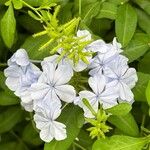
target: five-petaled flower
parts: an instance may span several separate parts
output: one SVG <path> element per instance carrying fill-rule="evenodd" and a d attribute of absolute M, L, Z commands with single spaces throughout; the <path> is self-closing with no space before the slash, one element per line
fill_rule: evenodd
<path fill-rule="evenodd" d="M 36 105 L 42 104 L 40 103 L 43 101 L 45 101 L 45 103 L 49 103 L 52 101 L 56 101 L 61 104 L 61 100 L 68 103 L 74 102 L 73 101 L 76 94 L 74 87 L 68 84 L 68 83 L 73 75 L 73 74 L 72 70 L 68 69 L 68 66 L 64 64 L 60 64 L 50 63 L 49 61 L 47 62 L 43 62 L 42 64 L 43 71 L 40 77 L 39 78 L 37 83 L 32 84 L 31 89 L 31 95 L 34 100 L 34 109 L 36 109 Z"/>
<path fill-rule="evenodd" d="M 109 78 L 110 82 L 106 85 L 109 87 L 113 89 L 114 87 L 118 92 L 119 99 L 124 100 L 130 102 L 132 102 L 134 98 L 134 96 L 131 90 L 135 85 L 138 79 L 137 77 L 136 70 L 133 68 L 129 68 L 128 64 L 127 66 L 126 58 L 123 56 L 119 56 L 121 57 L 118 57 L 113 61 L 109 64 L 109 68 L 106 68 L 104 72 L 104 75 Z"/>
<path fill-rule="evenodd" d="M 106 67 L 107 68 L 111 62 L 112 61 L 116 59 L 117 56 L 118 58 L 119 53 L 122 52 L 121 47 L 121 46 L 118 42 L 117 44 L 116 38 L 114 38 L 113 43 L 114 44 L 107 44 L 103 41 L 102 40 L 98 40 L 99 42 L 97 43 L 99 43 L 96 49 L 98 50 L 95 52 L 98 52 L 96 56 L 92 59 L 90 64 L 89 66 L 89 70 L 90 68 L 89 74 L 93 76 L 93 75 L 98 73 L 101 74 L 102 74 Z"/>
<path fill-rule="evenodd" d="M 88 82 L 90 87 L 91 87 L 92 91 L 93 92 L 85 90 L 80 92 L 79 91 L 79 95 L 80 99 L 75 99 L 75 104 L 79 105 L 84 111 L 84 116 L 88 118 L 92 118 L 94 117 L 88 108 L 83 104 L 82 99 L 85 98 L 89 101 L 90 105 L 92 106 L 96 113 L 98 110 L 99 102 L 104 108 L 108 108 L 113 106 L 117 104 L 116 98 L 118 97 L 116 91 L 112 90 L 113 89 L 107 87 L 106 84 L 106 80 L 104 76 L 101 76 L 98 74 L 94 76 L 89 78 Z"/>
<path fill-rule="evenodd" d="M 43 141 L 48 142 L 52 141 L 54 137 L 57 140 L 62 140 L 66 138 L 67 137 L 66 130 L 66 126 L 64 124 L 57 121 L 55 120 L 60 116 L 61 112 L 61 105 L 54 101 L 53 101 L 49 103 L 43 103 L 43 105 L 42 106 L 38 106 L 34 116 L 34 120 L 36 124 L 36 126 L 40 131 L 40 137 Z"/>

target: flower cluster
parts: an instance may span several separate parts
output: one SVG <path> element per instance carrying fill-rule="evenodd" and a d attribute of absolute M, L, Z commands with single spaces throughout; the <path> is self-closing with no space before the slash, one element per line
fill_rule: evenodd
<path fill-rule="evenodd" d="M 101 40 L 99 40 L 95 41 L 88 46 L 92 49 L 94 44 L 95 53 L 96 52 L 97 52 L 96 56 L 90 60 L 90 63 L 88 67 L 90 71 L 89 70 L 89 75 L 91 76 L 88 81 L 90 87 L 92 91 L 88 91 L 86 90 L 79 92 L 79 97 L 75 99 L 75 104 L 79 105 L 82 109 L 83 107 L 85 117 L 89 118 L 93 118 L 94 116 L 93 115 L 87 107 L 83 104 L 82 99 L 85 98 L 89 100 L 89 102 L 96 112 L 98 111 L 99 105 L 99 104 L 103 106 L 104 110 L 105 109 L 112 107 L 116 105 L 120 102 L 125 101 L 131 103 L 134 101 L 134 96 L 131 90 L 135 85 L 137 81 L 137 77 L 136 70 L 133 68 L 129 68 L 128 63 L 128 59 L 124 56 L 120 54 L 122 52 L 121 45 L 121 44 L 116 41 L 116 38 L 114 38 L 113 42 L 108 44 Z"/>
<path fill-rule="evenodd" d="M 21 99 L 21 104 L 25 109 L 25 110 L 29 111 L 33 111 L 33 100 L 31 97 L 30 89 L 32 84 L 36 82 L 41 74 L 41 73 L 40 69 L 35 66 L 35 65 L 30 62 L 26 51 L 23 49 L 19 49 L 8 61 L 8 66 L 10 66 L 6 69 L 5 69 L 4 73 L 7 78 L 6 80 L 6 84 L 11 90 L 15 92 L 15 95 L 20 97 Z"/>
<path fill-rule="evenodd" d="M 72 60 L 65 56 L 58 63 L 58 59 L 60 55 L 60 51 L 64 51 L 62 47 L 57 50 L 58 53 L 54 55 L 45 58 L 41 63 L 42 70 L 38 69 L 29 59 L 27 53 L 24 49 L 19 49 L 8 61 L 8 67 L 5 71 L 6 80 L 6 84 L 16 95 L 20 97 L 21 101 L 21 105 L 28 111 L 34 111 L 34 119 L 36 126 L 40 131 L 40 135 L 41 139 L 49 143 L 52 139 L 61 140 L 67 138 L 66 127 L 63 123 L 58 122 L 57 119 L 60 116 L 64 103 L 71 103 L 73 102 L 84 110 L 84 116 L 87 118 L 93 118 L 94 116 L 88 108 L 83 102 L 82 99 L 86 98 L 94 111 L 97 113 L 101 104 L 104 109 L 109 108 L 116 105 L 120 102 L 125 101 L 132 103 L 134 99 L 131 89 L 134 87 L 137 80 L 137 77 L 135 69 L 129 67 L 127 63 L 128 59 L 124 56 L 120 54 L 122 52 L 121 45 L 117 42 L 115 37 L 112 44 L 107 44 L 102 40 L 97 40 L 88 44 L 84 47 L 82 51 L 86 53 L 91 53 L 91 56 L 87 56 L 87 62 L 81 59 L 80 59 L 76 65 Z M 75 88 L 71 85 L 69 83 L 75 72 L 79 72 L 85 70 L 85 69 L 89 70 L 89 74 L 90 76 L 87 82 L 92 90 L 87 90 L 81 91 L 77 93 Z M 90 32 L 86 30 L 78 30 L 77 34 L 75 38 L 80 38 L 81 42 L 92 41 Z M 99 131 L 95 127 L 94 130 Z M 92 59 L 92 54 L 95 56 Z"/>

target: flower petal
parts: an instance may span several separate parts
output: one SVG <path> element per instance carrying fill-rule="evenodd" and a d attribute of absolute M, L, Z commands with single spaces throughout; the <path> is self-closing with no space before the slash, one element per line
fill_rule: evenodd
<path fill-rule="evenodd" d="M 50 127 L 48 126 L 44 128 L 40 131 L 40 137 L 43 141 L 48 142 L 52 141 L 53 139 L 53 137 L 50 133 Z"/>
<path fill-rule="evenodd" d="M 131 90 L 126 84 L 122 83 L 118 84 L 120 98 L 123 100 L 128 101 L 132 101 L 134 97 L 134 96 Z"/>
<path fill-rule="evenodd" d="M 73 63 L 72 62 L 72 66 L 75 72 L 80 72 L 86 69 L 88 65 L 81 60 L 80 59 L 77 65 L 76 63 L 75 67 Z"/>
<path fill-rule="evenodd" d="M 100 101 L 100 102 L 102 105 L 103 109 L 107 109 L 115 106 L 118 105 L 117 100 L 118 99 L 114 100 L 116 99 L 108 101 Z"/>
<path fill-rule="evenodd" d="M 68 65 L 60 65 L 62 64 L 58 65 L 58 66 L 55 72 L 53 83 L 56 85 L 60 85 L 65 84 L 70 81 L 71 77 L 73 76 L 73 72 L 71 68 L 68 68 Z"/>
<path fill-rule="evenodd" d="M 102 75 L 97 74 L 95 75 L 94 76 L 89 78 L 88 82 L 90 86 L 96 95 L 100 94 L 104 89 L 104 88 L 106 84 L 106 80 L 104 76 Z"/>
<path fill-rule="evenodd" d="M 124 83 L 125 83 L 132 89 L 135 85 L 138 79 L 136 72 L 137 71 L 133 68 L 129 68 L 123 76 L 122 79 Z"/>
<path fill-rule="evenodd" d="M 30 103 L 25 103 L 21 101 L 21 104 L 24 109 L 29 112 L 32 112 L 33 110 L 33 101 L 29 102 Z"/>
<path fill-rule="evenodd" d="M 41 83 L 34 83 L 36 84 L 32 84 L 31 87 L 31 95 L 32 99 L 36 100 L 40 99 L 44 99 L 44 98 L 49 91 L 51 90 L 49 85 L 48 85 Z"/>
<path fill-rule="evenodd" d="M 25 66 L 29 65 L 30 62 L 29 61 L 28 55 L 26 51 L 27 50 L 21 49 L 17 50 L 17 52 L 15 54 L 16 63 L 21 66 Z"/>
<path fill-rule="evenodd" d="M 95 52 L 106 53 L 108 49 L 108 45 L 102 40 L 97 40 L 93 42 L 87 46 L 87 49 L 90 51 Z"/>
<path fill-rule="evenodd" d="M 89 31 L 87 30 L 78 30 L 77 33 L 77 37 L 84 37 L 84 38 L 80 40 L 82 41 L 87 41 L 91 40 L 91 35 Z"/>
<path fill-rule="evenodd" d="M 17 90 L 20 84 L 20 80 L 18 78 L 12 77 L 8 77 L 5 82 L 5 83 L 8 87 L 9 89 L 13 91 Z"/>
<path fill-rule="evenodd" d="M 113 42 L 112 41 L 114 49 L 118 51 L 118 53 L 120 53 L 124 50 L 121 50 L 122 46 L 119 42 L 118 44 L 116 37 L 114 37 Z"/>
<path fill-rule="evenodd" d="M 60 99 L 68 103 L 74 102 L 72 101 L 74 100 L 76 93 L 74 87 L 70 85 L 59 85 L 61 86 L 56 86 L 55 89 L 56 93 L 59 97 Z"/>
<path fill-rule="evenodd" d="M 53 83 L 54 82 L 55 74 L 56 65 L 52 63 L 48 62 L 44 62 L 46 63 L 42 66 L 43 72 L 39 80 L 41 80 L 38 82 L 43 82 L 43 77 L 44 79 L 44 81 L 49 84 Z"/>
<path fill-rule="evenodd" d="M 52 123 L 54 131 L 54 138 L 59 141 L 62 140 L 64 140 L 67 136 L 65 127 L 66 129 L 66 126 L 62 123 L 55 121 L 53 121 L 53 125 Z"/>

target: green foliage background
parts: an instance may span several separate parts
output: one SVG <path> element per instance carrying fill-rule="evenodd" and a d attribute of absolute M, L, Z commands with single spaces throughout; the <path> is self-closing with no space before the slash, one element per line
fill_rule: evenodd
<path fill-rule="evenodd" d="M 138 82 L 136 86 L 133 90 L 135 97 L 135 101 L 131 110 L 130 106 L 122 105 L 107 111 L 112 113 L 113 115 L 109 117 L 108 121 L 113 128 L 113 130 L 108 134 L 109 138 L 98 140 L 91 140 L 89 134 L 86 130 L 87 126 L 83 124 L 83 113 L 79 108 L 71 105 L 67 106 L 59 119 L 66 124 L 67 128 L 68 136 L 66 140 L 60 142 L 54 141 L 48 144 L 44 144 L 40 139 L 38 133 L 34 128 L 36 128 L 32 120 L 33 114 L 25 112 L 21 107 L 19 103 L 19 99 L 5 86 L 5 78 L 3 72 L 6 66 L 7 61 L 14 52 L 21 47 L 27 50 L 31 59 L 43 59 L 44 57 L 49 55 L 48 47 L 44 50 L 39 52 L 38 50 L 42 44 L 46 42 L 48 38 L 47 36 L 33 38 L 32 35 L 43 30 L 41 23 L 30 17 L 27 12 L 28 8 L 23 6 L 18 0 L 12 0 L 12 5 L 6 6 L 5 3 L 9 0 L 0 0 L 0 150 L 79 150 L 140 150 L 150 142 L 149 132 L 150 128 L 149 106 L 150 106 L 150 56 L 150 0 L 69 0 L 23 0 L 34 7 L 40 6 L 47 1 L 51 1 L 61 5 L 61 10 L 58 16 L 60 23 L 65 23 L 72 19 L 72 18 L 80 16 L 81 20 L 79 28 L 82 29 L 88 29 L 92 34 L 94 39 L 102 38 L 107 42 L 112 42 L 113 37 L 117 37 L 119 41 L 123 46 L 123 54 L 129 58 L 129 65 L 136 68 L 138 72 Z M 79 140 L 75 140 L 77 136 Z"/>

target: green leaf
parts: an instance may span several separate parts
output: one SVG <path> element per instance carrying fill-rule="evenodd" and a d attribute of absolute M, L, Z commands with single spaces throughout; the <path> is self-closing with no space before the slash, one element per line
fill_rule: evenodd
<path fill-rule="evenodd" d="M 21 140 L 20 142 L 16 144 L 16 146 L 15 150 L 29 150 L 29 149 L 25 144 L 25 142 L 24 144 Z"/>
<path fill-rule="evenodd" d="M 72 10 L 73 6 L 72 3 L 69 3 L 62 8 L 61 9 L 58 15 L 58 19 L 60 20 L 61 24 L 63 24 L 67 22 L 69 21 L 67 20 L 71 20 L 72 16 Z"/>
<path fill-rule="evenodd" d="M 133 2 L 134 2 L 138 5 L 146 12 L 150 15 L 150 1 L 148 0 L 133 0 Z"/>
<path fill-rule="evenodd" d="M 134 89 L 133 88 L 134 98 L 136 101 L 146 101 L 145 91 L 148 83 L 150 79 L 150 75 L 148 74 L 143 73 L 139 72 L 137 73 L 138 77 L 138 81 Z"/>
<path fill-rule="evenodd" d="M 19 0 L 12 0 L 13 4 L 15 9 L 21 9 L 23 6 L 22 2 Z"/>
<path fill-rule="evenodd" d="M 0 105 L 3 106 L 14 105 L 19 103 L 19 99 L 16 97 L 14 97 L 3 91 L 0 91 Z"/>
<path fill-rule="evenodd" d="M 93 2 L 95 3 L 91 3 L 87 5 L 86 5 L 84 9 L 82 9 L 82 20 L 81 21 L 89 25 L 91 22 L 93 17 L 95 17 L 99 12 L 101 4 L 101 2 Z"/>
<path fill-rule="evenodd" d="M 48 143 L 45 144 L 44 149 L 45 150 L 67 150 L 70 146 L 74 140 L 78 135 L 81 127 L 82 127 L 83 123 L 83 113 L 80 108 L 76 107 L 77 106 L 68 105 L 63 111 L 59 119 L 59 121 L 65 124 L 67 128 L 67 139 L 66 139 L 62 141 L 57 141 L 53 140 L 52 142 Z"/>
<path fill-rule="evenodd" d="M 0 60 L 2 61 L 6 61 L 7 57 L 8 50 L 7 52 L 5 45 L 1 36 L 0 37 Z"/>
<path fill-rule="evenodd" d="M 118 5 L 122 5 L 130 0 L 109 0 L 107 1 L 115 4 Z"/>
<path fill-rule="evenodd" d="M 117 12 L 117 5 L 113 4 L 115 3 L 104 2 L 102 5 L 102 6 L 99 13 L 96 17 L 97 18 L 106 18 L 114 20 L 116 18 Z"/>
<path fill-rule="evenodd" d="M 126 46 L 123 53 L 129 60 L 129 62 L 132 62 L 145 54 L 145 52 L 149 49 L 149 45 L 148 44 L 150 40 L 150 38 L 148 37 L 149 36 L 143 33 L 136 33 L 133 37 L 133 38 L 129 44 L 128 43 L 127 48 Z"/>
<path fill-rule="evenodd" d="M 3 133 L 8 131 L 13 128 L 16 124 L 22 120 L 22 115 L 23 113 L 20 107 L 10 107 L 12 108 L 8 108 L 6 111 L 2 112 L 1 111 L 0 118 L 0 123 L 1 121 L 0 126 L 0 133 Z"/>
<path fill-rule="evenodd" d="M 35 145 L 37 146 L 42 144 L 43 143 L 39 137 L 39 133 L 33 128 L 32 123 L 29 123 L 25 128 L 23 132 L 22 138 L 23 140 L 24 141 L 30 144 Z"/>
<path fill-rule="evenodd" d="M 146 96 L 149 107 L 150 105 L 150 82 L 149 80 L 146 90 Z"/>
<path fill-rule="evenodd" d="M 138 17 L 138 24 L 140 28 L 148 34 L 150 35 L 150 27 L 149 29 L 150 23 L 150 16 L 145 13 L 145 12 L 139 9 L 136 9 L 136 10 Z"/>
<path fill-rule="evenodd" d="M 131 113 L 129 113 L 123 116 L 115 116 L 113 115 L 108 118 L 108 121 L 112 124 L 114 125 L 125 134 L 127 135 L 134 136 L 134 137 L 139 136 L 139 130 L 136 122 L 135 121 L 135 120 Z"/>
<path fill-rule="evenodd" d="M 38 21 L 40 21 L 40 19 L 36 14 L 29 10 L 28 12 L 29 16 Z"/>
<path fill-rule="evenodd" d="M 106 139 L 101 139 L 96 141 L 93 146 L 92 150 L 142 150 L 142 149 L 145 145 L 146 144 L 149 142 L 150 138 L 150 137 L 138 138 L 131 137 L 127 136 L 119 135 L 115 135 L 109 138 L 108 136 Z"/>
<path fill-rule="evenodd" d="M 9 142 L 5 143 L 1 143 L 0 145 L 0 149 L 3 150 L 12 150 L 16 148 L 16 142 Z"/>
<path fill-rule="evenodd" d="M 35 7 L 40 6 L 46 1 L 48 0 L 23 0 L 30 5 Z M 53 0 L 53 1 L 54 1 L 55 0 Z"/>
<path fill-rule="evenodd" d="M 124 4 L 126 5 L 123 5 L 118 8 L 117 17 L 115 23 L 115 28 L 116 34 L 120 43 L 121 43 L 124 48 L 128 43 L 129 43 L 132 38 L 132 37 L 134 34 L 136 28 L 137 22 L 137 15 L 133 7 L 128 4 Z"/>
<path fill-rule="evenodd" d="M 105 18 L 98 19 L 94 18 L 93 17 L 90 27 L 91 29 L 94 34 L 99 36 L 102 37 L 104 36 L 109 32 L 107 31 L 111 29 L 112 22 L 113 21 Z"/>
<path fill-rule="evenodd" d="M 111 113 L 112 115 L 121 116 L 128 114 L 132 108 L 131 104 L 127 103 L 121 103 L 111 108 L 104 110 L 108 113 Z"/>
<path fill-rule="evenodd" d="M 21 26 L 31 33 L 35 33 L 39 32 L 43 30 L 42 24 L 34 19 L 28 15 L 21 15 L 17 17 L 17 20 Z M 35 25 L 36 23 L 36 27 Z"/>
<path fill-rule="evenodd" d="M 93 141 L 90 137 L 89 134 L 90 133 L 83 130 L 85 129 L 81 129 L 79 134 L 78 137 L 79 140 L 77 141 L 76 142 L 83 147 L 87 149 L 85 150 L 91 150 L 91 147 L 93 143 Z"/>
<path fill-rule="evenodd" d="M 138 66 L 138 70 L 141 72 L 145 73 L 150 74 L 149 63 L 150 65 L 150 52 L 149 52 L 145 54 L 143 58 L 139 61 Z"/>
<path fill-rule="evenodd" d="M 45 57 L 49 56 L 50 54 L 49 52 L 51 48 L 50 47 L 49 45 L 48 47 L 43 49 L 44 50 L 39 51 L 39 48 L 46 43 L 49 39 L 49 38 L 48 36 L 44 36 L 38 37 L 35 38 L 31 36 L 32 37 L 27 38 L 25 42 L 21 47 L 25 49 L 27 50 L 25 51 L 27 51 L 30 58 L 33 59 L 43 59 Z"/>
<path fill-rule="evenodd" d="M 0 4 L 4 4 L 9 0 L 0 0 Z"/>
<path fill-rule="evenodd" d="M 1 89 L 5 89 L 6 87 L 5 81 L 6 79 L 3 72 L 1 70 L 0 73 L 0 87 Z"/>
<path fill-rule="evenodd" d="M 16 21 L 14 15 L 14 11 L 12 5 L 13 4 L 11 4 L 6 12 L 3 17 L 1 21 L 1 34 L 5 44 L 8 48 L 11 48 L 14 43 L 16 31 Z"/>

